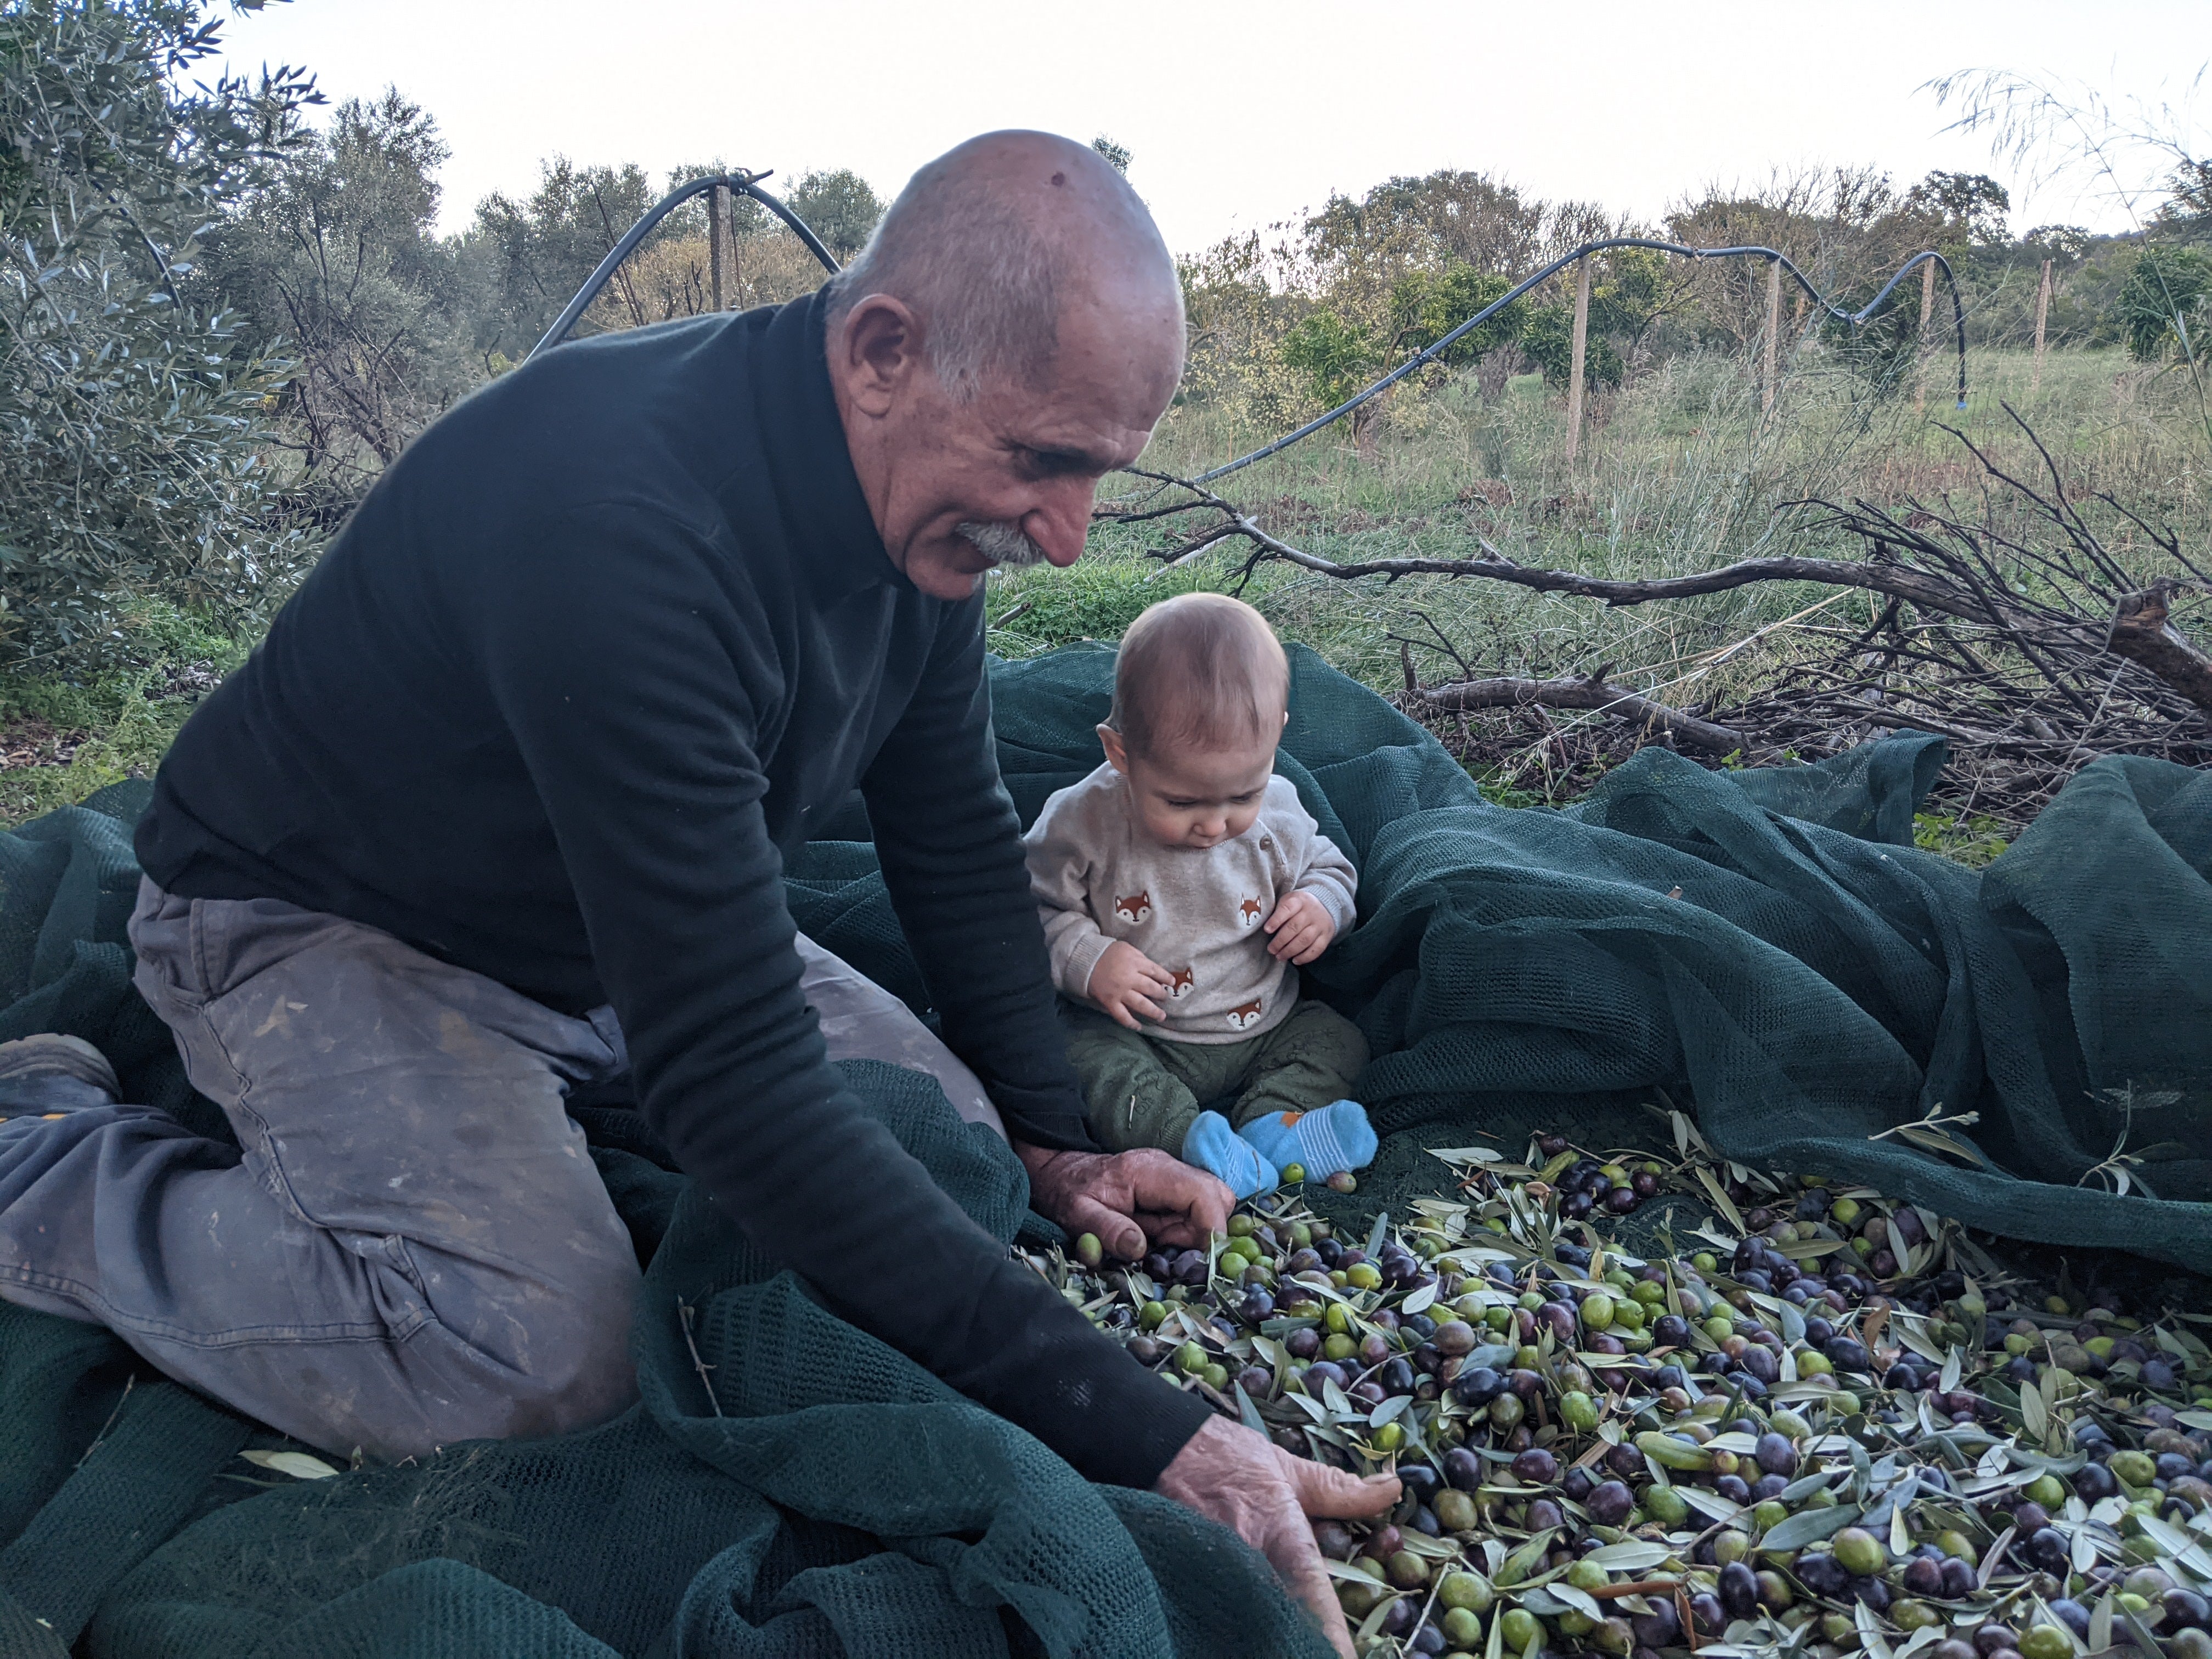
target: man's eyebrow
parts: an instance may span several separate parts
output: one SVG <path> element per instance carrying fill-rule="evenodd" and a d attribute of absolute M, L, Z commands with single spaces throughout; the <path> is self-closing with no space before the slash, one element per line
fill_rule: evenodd
<path fill-rule="evenodd" d="M 1024 442 L 1021 447 L 1042 463 L 1056 470 L 1071 470 L 1102 473 L 1111 471 L 1119 464 L 1116 458 L 1073 447 Z"/>

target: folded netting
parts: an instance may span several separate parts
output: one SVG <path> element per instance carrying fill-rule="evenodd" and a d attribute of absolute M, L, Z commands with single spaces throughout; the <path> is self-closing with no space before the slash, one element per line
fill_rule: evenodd
<path fill-rule="evenodd" d="M 1911 848 L 1911 814 L 1942 760 L 1938 739 L 1898 736 L 1814 767 L 1717 774 L 1647 750 L 1569 812 L 1492 807 L 1439 745 L 1375 696 L 1294 649 L 1292 713 L 1279 767 L 1361 872 L 1360 925 L 1305 981 L 1364 1024 L 1376 1056 L 1360 1086 L 1385 1139 L 1355 1203 L 1369 1207 L 1437 1188 L 1446 1171 L 1422 1149 L 1553 1127 L 1602 1145 L 1654 1144 L 1679 1105 L 1731 1157 L 1858 1179 L 1992 1232 L 2212 1267 L 2212 775 L 2148 761 L 2090 764 L 2004 856 L 1978 874 Z M 1224 1530 L 1152 1495 L 1087 1485 L 1044 1449 L 814 1303 L 795 1265 L 752 1246 L 675 1173 L 628 1109 L 578 1101 L 602 1173 L 648 1265 L 635 1334 L 644 1399 L 613 1425 L 549 1442 L 464 1445 L 421 1464 L 297 1481 L 239 1457 L 283 1442 L 150 1371 L 104 1331 L 0 1304 L 0 1651 L 55 1655 L 355 1656 L 1151 1654 L 1279 1656 L 1322 1651 L 1256 1556 Z M 45 1029 L 88 1036 L 114 1060 L 128 1091 L 216 1136 L 223 1120 L 185 1085 L 166 1032 L 131 989 L 122 932 L 137 878 L 128 842 L 146 789 L 126 784 L 0 838 L 0 1040 Z M 1001 768 L 1024 820 L 1097 763 L 1113 655 L 1086 647 L 994 670 Z M 799 925 L 919 1008 L 926 999 L 853 810 L 787 872 Z M 853 1085 L 981 1225 L 1012 1238 L 1027 1199 L 1019 1166 L 993 1137 L 962 1125 L 927 1078 L 857 1064 Z M 1936 1109 L 1979 1155 L 1976 1167 L 1923 1154 L 1885 1131 Z M 2152 1193 L 2115 1196 L 2094 1171 L 2119 1148 Z"/>

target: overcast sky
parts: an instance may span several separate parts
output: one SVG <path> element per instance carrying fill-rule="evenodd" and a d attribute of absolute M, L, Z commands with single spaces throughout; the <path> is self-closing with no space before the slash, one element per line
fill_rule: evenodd
<path fill-rule="evenodd" d="M 234 68 L 286 61 L 312 68 L 334 100 L 396 86 L 435 116 L 453 152 L 444 175 L 444 228 L 459 228 L 489 191 L 527 191 L 542 158 L 558 151 L 584 163 L 638 161 L 659 182 L 672 166 L 715 156 L 793 178 L 811 167 L 853 167 L 889 198 L 916 165 L 977 131 L 1015 125 L 1113 137 L 1134 153 L 1131 176 L 1179 252 L 1400 174 L 1454 167 L 1486 171 L 1547 197 L 1590 199 L 1650 218 L 1704 184 L 1755 183 L 1778 167 L 1871 162 L 1905 185 L 1933 168 L 1992 172 L 2014 190 L 2014 228 L 2056 222 L 2124 229 L 2126 216 L 2068 185 L 2027 196 L 1981 139 L 1954 134 L 1924 82 L 1960 69 L 1990 65 L 2064 76 L 2123 99 L 2177 100 L 2212 48 L 2207 0 L 1891 0 L 1816 6 L 1549 0 L 1520 5 L 1131 0 L 1081 8 L 987 0 L 790 0 L 775 6 L 720 0 L 295 0 L 226 27 Z"/>

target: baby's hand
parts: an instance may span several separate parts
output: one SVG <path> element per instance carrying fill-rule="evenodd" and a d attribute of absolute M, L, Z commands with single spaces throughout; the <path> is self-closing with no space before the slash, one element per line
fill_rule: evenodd
<path fill-rule="evenodd" d="M 1333 939 L 1337 928 L 1328 908 L 1310 894 L 1295 890 L 1282 899 L 1263 926 L 1271 936 L 1267 949 L 1273 957 L 1301 966 L 1322 955 Z"/>
<path fill-rule="evenodd" d="M 1125 941 L 1114 940 L 1093 968 L 1087 989 L 1090 999 L 1129 1030 L 1139 1030 L 1139 1014 L 1158 1022 L 1165 1017 L 1161 1004 L 1167 1000 L 1174 982 L 1170 974 Z"/>

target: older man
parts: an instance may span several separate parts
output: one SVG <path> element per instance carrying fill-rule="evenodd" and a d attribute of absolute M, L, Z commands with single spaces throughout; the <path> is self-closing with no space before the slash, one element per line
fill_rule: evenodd
<path fill-rule="evenodd" d="M 967 143 L 917 173 L 855 265 L 809 301 L 566 346 L 476 394 L 436 424 L 381 478 L 255 654 L 187 723 L 137 837 L 147 878 L 132 927 L 141 989 L 173 1030 L 194 1084 L 228 1113 L 243 1158 L 117 1095 L 98 1055 L 51 1038 L 0 1050 L 0 1108 L 56 1113 L 0 1127 L 0 1296 L 112 1327 L 161 1368 L 318 1446 L 398 1457 L 466 1437 L 553 1433 L 605 1420 L 634 1397 L 626 1342 L 637 1262 L 562 1102 L 571 1085 L 632 1070 L 643 1116 L 741 1227 L 804 1271 L 829 1304 L 1103 1480 L 1158 1488 L 1243 1531 L 1347 1645 L 1301 1513 L 1374 1513 L 1396 1489 L 1300 1463 L 1136 1366 L 964 1217 L 845 1087 L 833 1053 L 921 1061 L 975 1115 L 995 1104 L 1044 1211 L 1127 1257 L 1224 1224 L 1227 1189 L 1160 1152 L 1098 1153 L 1062 1052 L 1014 813 L 997 773 L 983 665 L 981 576 L 995 563 L 1077 560 L 1098 477 L 1140 453 L 1180 375 L 1183 325 L 1174 266 L 1140 203 L 1089 149 L 1044 134 L 1000 133 Z M 793 928 L 781 866 L 859 784 L 895 904 L 958 1061 Z"/>

